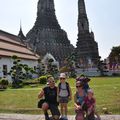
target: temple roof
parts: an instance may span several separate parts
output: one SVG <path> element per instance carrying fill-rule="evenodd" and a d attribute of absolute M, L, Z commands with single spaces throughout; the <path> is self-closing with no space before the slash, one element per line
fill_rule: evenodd
<path fill-rule="evenodd" d="M 4 56 L 5 57 L 12 57 L 14 55 L 18 56 L 18 58 L 33 60 L 35 60 L 39 59 L 39 56 L 33 52 L 32 51 L 30 48 L 26 48 L 28 47 L 24 44 L 20 42 L 19 37 L 16 36 L 1 30 L 0 31 L 0 57 Z"/>

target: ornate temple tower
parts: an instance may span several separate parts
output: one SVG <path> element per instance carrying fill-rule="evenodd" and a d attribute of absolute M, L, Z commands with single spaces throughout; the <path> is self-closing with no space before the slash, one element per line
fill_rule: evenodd
<path fill-rule="evenodd" d="M 40 0 L 38 1 L 37 12 L 37 18 L 35 23 L 32 29 L 28 32 L 26 36 L 28 40 L 30 45 L 38 54 L 43 56 L 47 53 L 48 53 L 52 54 L 55 58 L 57 60 L 60 62 L 64 60 L 64 59 L 70 55 L 74 48 L 72 44 L 71 46 L 69 39 L 68 41 L 67 33 L 63 30 L 61 28 L 58 22 L 55 14 L 54 1 L 55 0 Z"/>
<path fill-rule="evenodd" d="M 76 51 L 78 59 L 79 64 L 81 64 L 87 67 L 90 64 L 96 65 L 97 63 L 97 61 L 99 57 L 98 49 L 98 45 L 94 38 L 94 34 L 93 32 L 89 32 L 89 24 L 86 12 L 85 4 L 84 0 L 78 0 L 78 37 L 76 47 L 77 45 L 76 50 Z"/>

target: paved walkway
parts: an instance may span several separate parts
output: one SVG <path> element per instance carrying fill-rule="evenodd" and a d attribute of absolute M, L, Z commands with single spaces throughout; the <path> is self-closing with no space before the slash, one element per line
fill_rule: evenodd
<path fill-rule="evenodd" d="M 4 114 L 0 113 L 0 120 L 45 120 L 43 115 L 32 115 L 18 114 Z M 101 120 L 120 120 L 120 115 L 104 115 L 100 117 L 103 119 Z M 75 120 L 75 116 L 68 116 L 68 120 Z"/>

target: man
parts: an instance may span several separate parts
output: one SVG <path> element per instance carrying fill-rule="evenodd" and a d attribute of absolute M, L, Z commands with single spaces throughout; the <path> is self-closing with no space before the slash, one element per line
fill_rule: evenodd
<path fill-rule="evenodd" d="M 45 102 L 41 105 L 43 106 L 41 107 L 44 112 L 45 118 L 45 120 L 50 120 L 49 116 L 47 110 L 48 112 L 48 108 L 51 112 L 53 120 L 59 120 L 60 113 L 58 108 L 57 95 L 57 87 L 55 85 L 55 81 L 53 77 L 50 77 L 48 78 L 49 86 L 44 87 L 42 91 L 39 93 L 38 97 L 39 99 L 43 97 L 45 98 Z"/>

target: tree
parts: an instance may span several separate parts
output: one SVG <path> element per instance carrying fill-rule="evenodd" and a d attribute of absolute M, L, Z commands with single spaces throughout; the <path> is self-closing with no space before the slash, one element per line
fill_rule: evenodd
<path fill-rule="evenodd" d="M 111 63 L 115 63 L 113 62 L 118 63 L 120 63 L 120 46 L 115 46 L 117 47 L 113 47 L 109 55 L 110 64 Z"/>
<path fill-rule="evenodd" d="M 21 87 L 22 80 L 27 79 L 31 79 L 32 77 L 31 72 L 32 74 L 35 73 L 35 70 L 27 65 L 28 64 L 21 64 L 21 60 L 19 59 L 18 58 L 18 57 L 14 55 L 13 57 L 12 55 L 13 62 L 13 66 L 12 66 L 10 71 L 9 74 L 10 76 L 11 74 L 12 82 L 12 87 L 17 88 Z"/>
<path fill-rule="evenodd" d="M 12 82 L 12 87 L 17 88 L 21 87 L 20 86 L 21 81 L 21 77 L 23 77 L 22 66 L 22 64 L 20 64 L 21 59 L 20 61 L 16 55 L 14 55 L 13 57 L 12 55 L 13 62 L 13 66 L 12 66 L 10 71 L 9 74 L 10 76 L 11 74 Z"/>
<path fill-rule="evenodd" d="M 32 75 L 30 75 L 36 73 L 36 71 L 32 68 L 27 65 L 28 64 L 23 64 L 23 69 L 24 73 L 23 71 L 24 78 L 22 79 L 31 79 L 32 77 Z"/>
<path fill-rule="evenodd" d="M 75 64 L 75 62 L 76 58 L 75 53 L 73 53 L 65 59 L 65 64 L 64 69 L 66 65 L 66 70 L 70 73 L 70 77 L 76 77 Z"/>
<path fill-rule="evenodd" d="M 48 58 L 47 67 L 47 74 L 49 74 L 55 77 L 55 76 L 58 72 L 58 67 L 55 63 L 54 65 L 54 61 L 51 57 L 49 60 Z"/>
<path fill-rule="evenodd" d="M 107 70 L 106 64 L 102 59 L 101 61 L 101 57 L 100 56 L 98 60 L 97 64 L 98 62 L 97 67 L 100 72 L 100 75 L 102 76 L 106 75 L 103 73 L 107 72 L 106 68 Z"/>
<path fill-rule="evenodd" d="M 36 68 L 36 73 L 39 75 L 37 76 L 41 76 L 45 75 L 45 67 L 44 63 L 41 62 L 41 59 L 39 59 L 38 62 L 38 64 Z"/>

